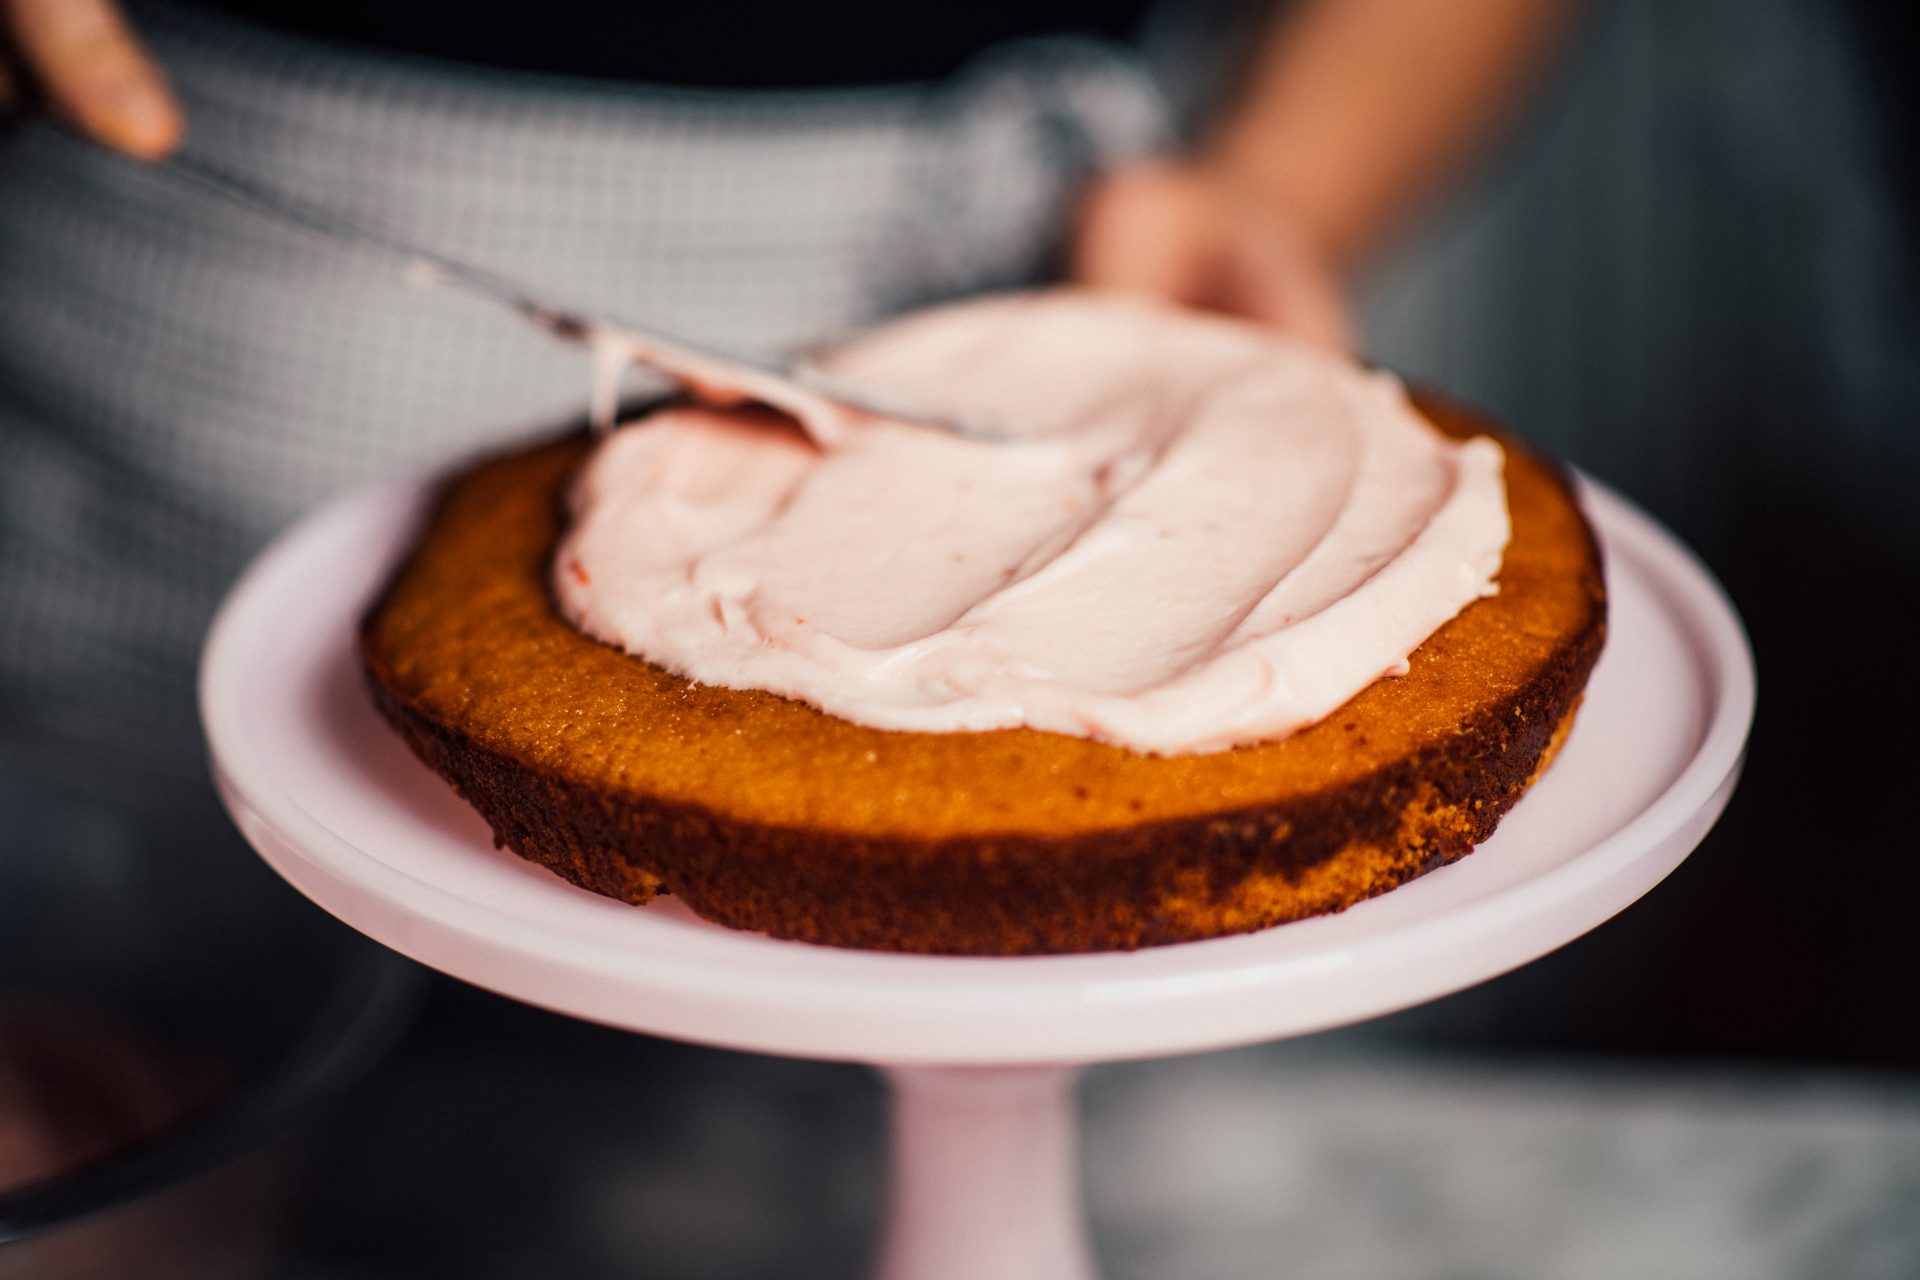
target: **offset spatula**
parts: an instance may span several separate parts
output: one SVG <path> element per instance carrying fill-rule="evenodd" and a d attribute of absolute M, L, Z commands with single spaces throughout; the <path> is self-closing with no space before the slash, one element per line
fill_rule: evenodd
<path fill-rule="evenodd" d="M 823 402 L 856 413 L 878 415 L 973 439 L 1003 441 L 1011 437 L 987 423 L 931 411 L 903 397 L 834 375 L 805 362 L 785 363 L 753 359 L 680 339 L 648 326 L 631 324 L 558 304 L 506 275 L 413 242 L 279 190 L 222 165 L 188 153 L 177 153 L 154 166 L 206 191 L 276 221 L 358 249 L 376 252 L 396 259 L 415 278 L 446 285 L 506 307 L 554 335 L 657 370 L 700 397 L 724 389 L 727 398 L 760 400 L 782 409 Z"/>

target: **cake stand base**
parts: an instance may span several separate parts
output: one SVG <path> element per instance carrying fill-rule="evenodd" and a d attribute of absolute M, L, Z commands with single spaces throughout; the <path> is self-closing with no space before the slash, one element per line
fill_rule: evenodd
<path fill-rule="evenodd" d="M 1075 1087 L 1081 1071 L 1076 1067 L 896 1067 L 884 1069 L 892 1091 L 892 1198 L 877 1271 L 878 1280 L 1094 1280 L 1095 1274 L 1080 1202 Z"/>
<path fill-rule="evenodd" d="M 640 909 L 589 894 L 494 846 L 486 826 L 407 750 L 371 709 L 353 656 L 356 624 L 429 499 L 425 484 L 374 492 L 330 507 L 283 536 L 244 576 L 220 611 L 203 656 L 200 699 L 217 781 L 235 821 L 261 855 L 297 888 L 353 927 L 443 972 L 529 1003 L 625 1029 L 751 1051 L 878 1064 L 894 1088 L 894 1196 L 878 1263 L 881 1280 L 1086 1280 L 1094 1274 L 1077 1193 L 1073 1084 L 1078 1064 L 1199 1051 L 1299 1035 L 1384 1014 L 1486 980 L 1560 946 L 1621 910 L 1677 866 L 1721 812 L 1736 781 L 1755 697 L 1751 659 L 1739 622 L 1714 580 L 1670 534 L 1603 487 L 1583 491 L 1607 558 L 1611 632 L 1576 725 L 1553 767 L 1472 856 L 1348 911 L 1235 938 L 1111 954 L 1001 959 L 846 952 L 730 931 L 698 919 L 670 898 Z"/>

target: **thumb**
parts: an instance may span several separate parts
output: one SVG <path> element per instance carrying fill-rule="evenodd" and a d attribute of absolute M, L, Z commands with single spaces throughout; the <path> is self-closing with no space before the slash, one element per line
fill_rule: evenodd
<path fill-rule="evenodd" d="M 160 74 L 110 0 L 0 0 L 0 28 L 9 34 L 23 62 L 51 104 L 97 141 L 138 158 L 157 159 L 176 148 L 185 129 L 182 113 Z"/>

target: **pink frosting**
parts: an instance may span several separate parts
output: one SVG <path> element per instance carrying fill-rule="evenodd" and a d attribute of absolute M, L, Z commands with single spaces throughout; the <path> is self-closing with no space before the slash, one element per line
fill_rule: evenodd
<path fill-rule="evenodd" d="M 973 731 L 1028 725 L 1162 754 L 1207 751 L 1281 737 L 1325 716 L 1380 676 L 1404 672 L 1409 653 L 1469 602 L 1491 593 L 1509 533 L 1498 444 L 1444 439 L 1411 409 L 1398 382 L 1260 328 L 1130 298 L 1065 290 L 987 299 L 908 316 L 823 358 L 825 371 L 1019 433 L 1016 443 L 983 443 L 893 421 L 840 414 L 802 429 L 786 413 L 756 406 L 671 408 L 606 438 L 578 479 L 553 581 L 562 610 L 582 631 L 699 682 L 774 691 L 859 723 L 896 730 Z"/>

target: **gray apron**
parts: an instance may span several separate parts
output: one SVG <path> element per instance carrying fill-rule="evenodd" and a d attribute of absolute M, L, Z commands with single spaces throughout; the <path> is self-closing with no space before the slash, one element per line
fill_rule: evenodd
<path fill-rule="evenodd" d="M 409 288 L 393 263 L 308 238 L 43 125 L 0 144 L 0 724 L 11 734 L 124 739 L 126 726 L 175 753 L 191 728 L 191 662 L 214 603 L 248 554 L 292 516 L 332 493 L 578 417 L 587 391 L 586 357 L 463 295 Z M 1095 168 L 1163 145 L 1169 118 L 1151 79 L 1127 50 L 1083 39 L 1043 39 L 992 50 L 941 85 L 753 93 L 638 87 L 497 72 L 317 45 L 175 6 L 144 6 L 133 17 L 185 102 L 191 151 L 291 194 L 538 284 L 567 301 L 755 354 L 816 342 L 912 304 L 1032 281 L 1047 272 L 1077 188 Z"/>

